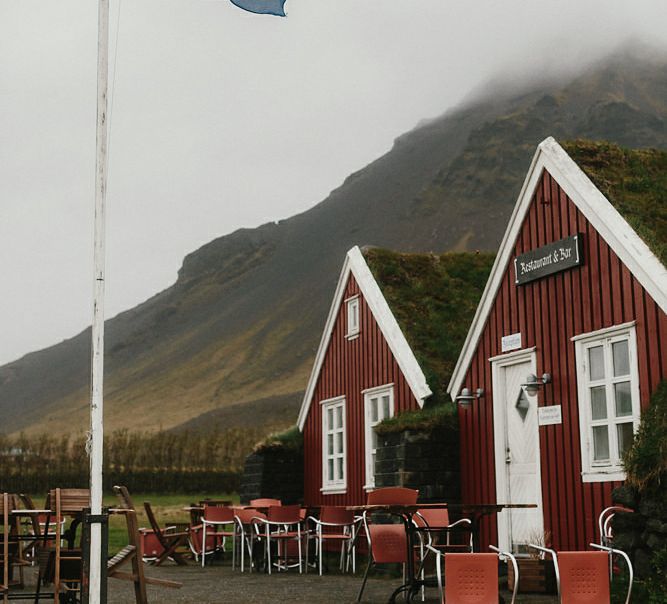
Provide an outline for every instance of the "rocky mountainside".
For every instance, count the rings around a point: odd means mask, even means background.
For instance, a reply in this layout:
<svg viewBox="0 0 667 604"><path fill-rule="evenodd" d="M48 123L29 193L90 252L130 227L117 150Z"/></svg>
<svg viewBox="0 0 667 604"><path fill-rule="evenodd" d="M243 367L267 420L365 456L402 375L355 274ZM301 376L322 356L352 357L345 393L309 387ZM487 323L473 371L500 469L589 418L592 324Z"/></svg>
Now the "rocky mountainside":
<svg viewBox="0 0 667 604"><path fill-rule="evenodd" d="M185 257L175 285L108 321L105 411L107 428L151 429L193 426L261 424L271 428L294 422L346 249L356 244L382 246L404 251L496 250L536 145L549 134L561 140L576 138L606 139L630 147L667 147L667 61L617 55L571 79L500 94L492 89L399 137L390 152L352 175L317 206L292 218L220 237ZM75 431L85 429L88 419L89 347L90 330L0 368L0 410L3 432L54 430Z"/></svg>

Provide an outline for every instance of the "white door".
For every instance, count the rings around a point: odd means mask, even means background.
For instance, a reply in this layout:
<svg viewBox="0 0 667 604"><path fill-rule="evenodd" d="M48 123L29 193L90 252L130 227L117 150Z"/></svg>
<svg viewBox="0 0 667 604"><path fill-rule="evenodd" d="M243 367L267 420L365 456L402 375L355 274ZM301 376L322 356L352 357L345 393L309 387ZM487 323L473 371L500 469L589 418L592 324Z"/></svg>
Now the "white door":
<svg viewBox="0 0 667 604"><path fill-rule="evenodd" d="M541 489L539 434L537 415L537 396L529 396L521 385L530 373L535 373L534 353L523 353L510 358L498 359L493 364L494 382L494 421L496 463L497 503L535 503L538 508L506 510L499 514L498 521L500 547L522 554L530 542L541 544L543 539L543 519Z"/></svg>

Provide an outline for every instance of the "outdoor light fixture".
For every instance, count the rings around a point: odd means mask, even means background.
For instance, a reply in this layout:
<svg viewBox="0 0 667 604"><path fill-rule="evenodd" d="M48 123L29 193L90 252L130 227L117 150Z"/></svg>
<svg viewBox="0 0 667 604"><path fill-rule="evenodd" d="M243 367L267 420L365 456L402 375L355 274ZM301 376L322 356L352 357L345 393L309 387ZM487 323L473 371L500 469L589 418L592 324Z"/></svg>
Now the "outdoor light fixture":
<svg viewBox="0 0 667 604"><path fill-rule="evenodd" d="M485 391L481 388L477 388L473 394L469 388L463 388L460 393L455 400L462 406L467 407L471 405L473 400L481 398Z"/></svg>
<svg viewBox="0 0 667 604"><path fill-rule="evenodd" d="M525 388L525 390L528 395L532 396L536 395L539 390L539 388L546 384L551 383L551 375L548 373L543 373L540 379L534 374L529 374L526 378L526 382L520 385Z"/></svg>

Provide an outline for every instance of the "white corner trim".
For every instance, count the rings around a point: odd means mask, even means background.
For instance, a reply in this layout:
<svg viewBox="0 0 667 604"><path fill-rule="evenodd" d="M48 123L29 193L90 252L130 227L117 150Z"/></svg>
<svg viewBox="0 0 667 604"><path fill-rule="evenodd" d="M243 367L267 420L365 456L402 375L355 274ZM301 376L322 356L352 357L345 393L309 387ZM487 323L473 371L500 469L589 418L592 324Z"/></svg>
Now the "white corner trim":
<svg viewBox="0 0 667 604"><path fill-rule="evenodd" d="M667 270L639 236L573 160L567 154L553 137L549 137L538 145L515 205L488 280L447 389L453 401L458 393L475 351L502 280L513 253L514 246L543 170L547 170L585 217L662 309L667 313Z"/></svg>
<svg viewBox="0 0 667 604"><path fill-rule="evenodd" d="M413 394L422 408L424 400L432 394L423 372L394 316L389 307L358 246L354 246L347 252L311 373L297 421L298 428L302 431L310 408L314 392L326 354L340 306L343 302L343 297L350 274L354 276L363 296L377 323Z"/></svg>

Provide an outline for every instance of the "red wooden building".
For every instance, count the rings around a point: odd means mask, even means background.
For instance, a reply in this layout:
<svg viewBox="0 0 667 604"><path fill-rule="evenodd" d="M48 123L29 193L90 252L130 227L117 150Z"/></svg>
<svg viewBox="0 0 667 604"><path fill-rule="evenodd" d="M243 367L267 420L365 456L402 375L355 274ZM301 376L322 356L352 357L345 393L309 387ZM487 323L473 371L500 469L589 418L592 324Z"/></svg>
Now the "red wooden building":
<svg viewBox="0 0 667 604"><path fill-rule="evenodd" d="M427 398L444 400L446 384L488 274L493 257L487 254L445 254L441 256L425 254L399 254L385 250L371 249L363 254L357 246L347 253L298 418L298 425L304 436L304 500L309 505L347 505L365 503L367 489L374 488L374 468L376 437L373 427L382 420L404 411L420 409ZM438 334L438 325L447 320L464 327L456 333ZM446 348L449 343L454 351L449 360L436 359L434 350ZM423 304L439 286L437 303ZM387 280L402 284L400 291L387 285ZM415 283L427 293L415 295ZM434 342L433 333L442 341ZM427 283L439 284L430 288Z"/></svg>
<svg viewBox="0 0 667 604"><path fill-rule="evenodd" d="M642 191L651 191L651 181L664 165L665 152L623 150L612 145L577 142L562 147L550 137L538 146L447 391L459 401L463 501L537 503L536 511L507 511L482 523L482 543L495 543L521 551L523 544L547 533L555 549L582 549L597 539L596 520L600 511L611 503L611 492L625 478L620 458L630 443L652 392L667 374L667 273L664 263L664 224L657 220L663 199L642 199ZM463 396L482 388L481 397Z"/></svg>

